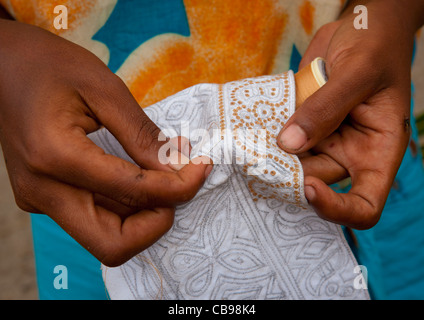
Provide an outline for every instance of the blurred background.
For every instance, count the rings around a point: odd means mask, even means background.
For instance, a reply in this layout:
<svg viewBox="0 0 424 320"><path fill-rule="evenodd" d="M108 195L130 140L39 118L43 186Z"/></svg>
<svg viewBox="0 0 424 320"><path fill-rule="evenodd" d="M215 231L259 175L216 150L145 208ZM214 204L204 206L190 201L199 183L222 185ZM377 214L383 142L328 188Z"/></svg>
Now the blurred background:
<svg viewBox="0 0 424 320"><path fill-rule="evenodd" d="M0 300L18 300L38 299L38 295L36 283L30 219L29 215L18 208L15 203L4 162L3 155L0 148ZM417 125L421 134L420 144L424 147L424 32L419 32L417 38L417 48L415 60L412 71L412 74L415 87L415 114L417 118Z"/></svg>

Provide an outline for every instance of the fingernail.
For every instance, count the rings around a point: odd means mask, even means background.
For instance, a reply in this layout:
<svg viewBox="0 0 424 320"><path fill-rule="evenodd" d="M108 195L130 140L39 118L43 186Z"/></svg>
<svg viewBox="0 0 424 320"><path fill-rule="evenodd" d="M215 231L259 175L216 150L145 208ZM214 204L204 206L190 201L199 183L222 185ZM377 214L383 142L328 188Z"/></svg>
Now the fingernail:
<svg viewBox="0 0 424 320"><path fill-rule="evenodd" d="M299 126L296 124L291 124L289 127L284 130L283 131L280 137L280 143L285 147L288 149L294 150L298 150L301 148L306 144L307 140L307 136L303 129Z"/></svg>
<svg viewBox="0 0 424 320"><path fill-rule="evenodd" d="M314 201L314 200L316 196L316 192L315 188L309 185L308 185L306 186L305 186L304 190L306 198L309 202Z"/></svg>

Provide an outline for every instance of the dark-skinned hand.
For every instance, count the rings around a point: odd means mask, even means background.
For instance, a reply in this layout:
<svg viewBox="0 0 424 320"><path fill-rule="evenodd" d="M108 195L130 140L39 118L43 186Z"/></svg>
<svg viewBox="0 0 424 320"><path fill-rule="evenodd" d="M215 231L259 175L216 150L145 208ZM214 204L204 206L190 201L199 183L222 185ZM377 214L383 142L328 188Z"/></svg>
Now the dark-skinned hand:
<svg viewBox="0 0 424 320"><path fill-rule="evenodd" d="M424 1L373 0L375 1L351 1L339 20L323 26L315 35L301 62L300 68L309 63L318 55L326 59L326 70L329 80L324 86L306 100L288 121L278 138L279 146L285 150L299 155L303 164L305 177L305 195L319 216L330 221L357 229L370 228L378 222L410 138L410 106L411 62L415 32L423 24L424 10ZM359 4L365 5L368 11L368 29L355 29L354 24L355 14L353 8ZM336 182L350 176L352 185L348 193L336 193L328 185Z"/></svg>

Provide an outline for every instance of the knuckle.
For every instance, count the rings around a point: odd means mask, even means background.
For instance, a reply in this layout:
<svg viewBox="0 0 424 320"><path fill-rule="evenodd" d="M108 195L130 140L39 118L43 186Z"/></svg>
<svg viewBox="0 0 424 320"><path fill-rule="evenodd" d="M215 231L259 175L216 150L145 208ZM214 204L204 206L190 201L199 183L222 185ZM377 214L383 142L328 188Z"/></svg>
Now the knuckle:
<svg viewBox="0 0 424 320"><path fill-rule="evenodd" d="M115 234L115 236L111 236L109 233L100 237L95 242L93 242L88 247L86 243L86 249L92 253L100 262L106 266L111 267L116 267L123 264L133 256L129 252L127 247L126 249L123 245L119 234Z"/></svg>
<svg viewBox="0 0 424 320"><path fill-rule="evenodd" d="M355 229L362 230L366 230L371 228L375 226L378 222L381 216L382 209L380 209L376 206L370 206L368 207L363 209L363 219L355 225Z"/></svg>
<svg viewBox="0 0 424 320"><path fill-rule="evenodd" d="M379 220L380 215L378 214L374 214L372 215L371 215L366 219L357 225L356 224L355 229L361 230L365 230L370 229L376 225Z"/></svg>
<svg viewBox="0 0 424 320"><path fill-rule="evenodd" d="M112 88L110 89L117 90L113 87L120 78L95 57L94 58L93 63L89 66L90 72L86 72L83 77L78 79L79 88L83 90L98 89L102 90ZM108 90L104 90L105 94L108 94Z"/></svg>
<svg viewBox="0 0 424 320"><path fill-rule="evenodd" d="M18 208L26 212L31 212L36 213L33 211L36 211L23 197L15 195L15 202Z"/></svg>
<svg viewBox="0 0 424 320"><path fill-rule="evenodd" d="M121 78L112 72L108 71L110 70L105 70L105 74L94 83L95 88L99 89L101 93L102 92L106 92L112 95L124 86L125 87L124 83Z"/></svg>
<svg viewBox="0 0 424 320"><path fill-rule="evenodd" d="M49 173L52 169L56 167L60 164L63 165L65 150L61 146L55 147L55 143L56 139L50 139L48 135L43 135L43 142L38 141L30 144L30 146L25 149L24 160L30 172L35 173Z"/></svg>
<svg viewBox="0 0 424 320"><path fill-rule="evenodd" d="M126 206L130 208L141 208L152 205L155 201L143 187L139 187L143 185L138 183L144 176L142 172L137 175L132 183L128 183L124 188L119 191L115 193L117 201Z"/></svg>
<svg viewBox="0 0 424 320"><path fill-rule="evenodd" d="M45 171L46 163L46 157L44 151L40 148L33 146L31 146L25 150L24 160L30 172L34 173L41 172Z"/></svg>
<svg viewBox="0 0 424 320"><path fill-rule="evenodd" d="M126 206L130 208L141 208L145 206L145 205L149 203L149 201L143 193L138 194L140 195L135 196L135 188L130 188L132 189L128 189L124 191L118 196L117 201Z"/></svg>
<svg viewBox="0 0 424 320"><path fill-rule="evenodd" d="M137 125L139 129L135 142L138 147L143 151L155 150L158 149L159 143L159 139L160 129L146 116L144 115L138 119Z"/></svg>
<svg viewBox="0 0 424 320"><path fill-rule="evenodd" d="M12 189L14 194L15 200L16 205L22 210L28 212L32 212L36 211L32 205L31 204L32 195L31 184L24 177L20 176L16 177L14 177L12 184Z"/></svg>
<svg viewBox="0 0 424 320"><path fill-rule="evenodd" d="M160 207L173 207L179 204L185 203L193 199L196 195L202 184L203 180L192 178L183 180L181 177L177 178L172 175L163 175L156 181L157 185L153 188L146 187L148 183L139 181L145 178L144 170L142 170L134 179L133 183L129 183L118 193L115 192L115 200L128 207L138 209Z"/></svg>
<svg viewBox="0 0 424 320"><path fill-rule="evenodd" d="M105 246L101 248L99 252L96 254L98 258L102 263L103 264L108 267L117 267L121 265L127 261L132 257L127 251L122 249L120 245L115 242L110 242L107 247Z"/></svg>
<svg viewBox="0 0 424 320"><path fill-rule="evenodd" d="M349 47L339 47L334 50L328 53L327 61L327 65L328 65L330 71L334 69L340 62L341 61L349 61L350 58L353 54L353 48Z"/></svg>
<svg viewBox="0 0 424 320"><path fill-rule="evenodd" d="M96 108L100 110L111 101L118 103L123 103L120 98L122 95L122 88L126 88L126 87L122 80L115 74L108 69L106 70L103 68L96 68L92 73L88 73L76 86L78 91L88 105L96 104Z"/></svg>
<svg viewBox="0 0 424 320"><path fill-rule="evenodd" d="M48 173L50 167L51 169L51 163L48 158L48 157L41 156L37 154L33 154L28 157L28 158L26 162L28 168L31 173Z"/></svg>

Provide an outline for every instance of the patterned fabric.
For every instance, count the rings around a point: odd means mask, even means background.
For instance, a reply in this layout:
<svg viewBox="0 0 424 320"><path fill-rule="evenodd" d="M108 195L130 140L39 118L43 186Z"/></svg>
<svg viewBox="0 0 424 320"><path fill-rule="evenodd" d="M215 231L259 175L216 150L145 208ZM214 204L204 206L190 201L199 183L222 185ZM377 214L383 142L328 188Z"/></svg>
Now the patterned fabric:
<svg viewBox="0 0 424 320"><path fill-rule="evenodd" d="M145 109L150 118L165 132L172 132L176 137L188 132L193 134L187 136L193 144L191 158L206 156L214 160L214 169L205 184L193 200L177 208L173 228L152 246L118 268L103 268L105 284L112 299L343 299L368 299L368 291L354 287L356 261L344 237L340 226L321 220L308 205L303 193L303 172L298 158L281 150L275 142L280 128L295 111L294 77L291 71L280 75L246 79L221 85L207 84L196 85ZM117 141L105 128L89 136L94 142L109 153L131 161ZM200 140L196 139L199 129L203 134ZM182 129L181 123L189 126Z"/></svg>

